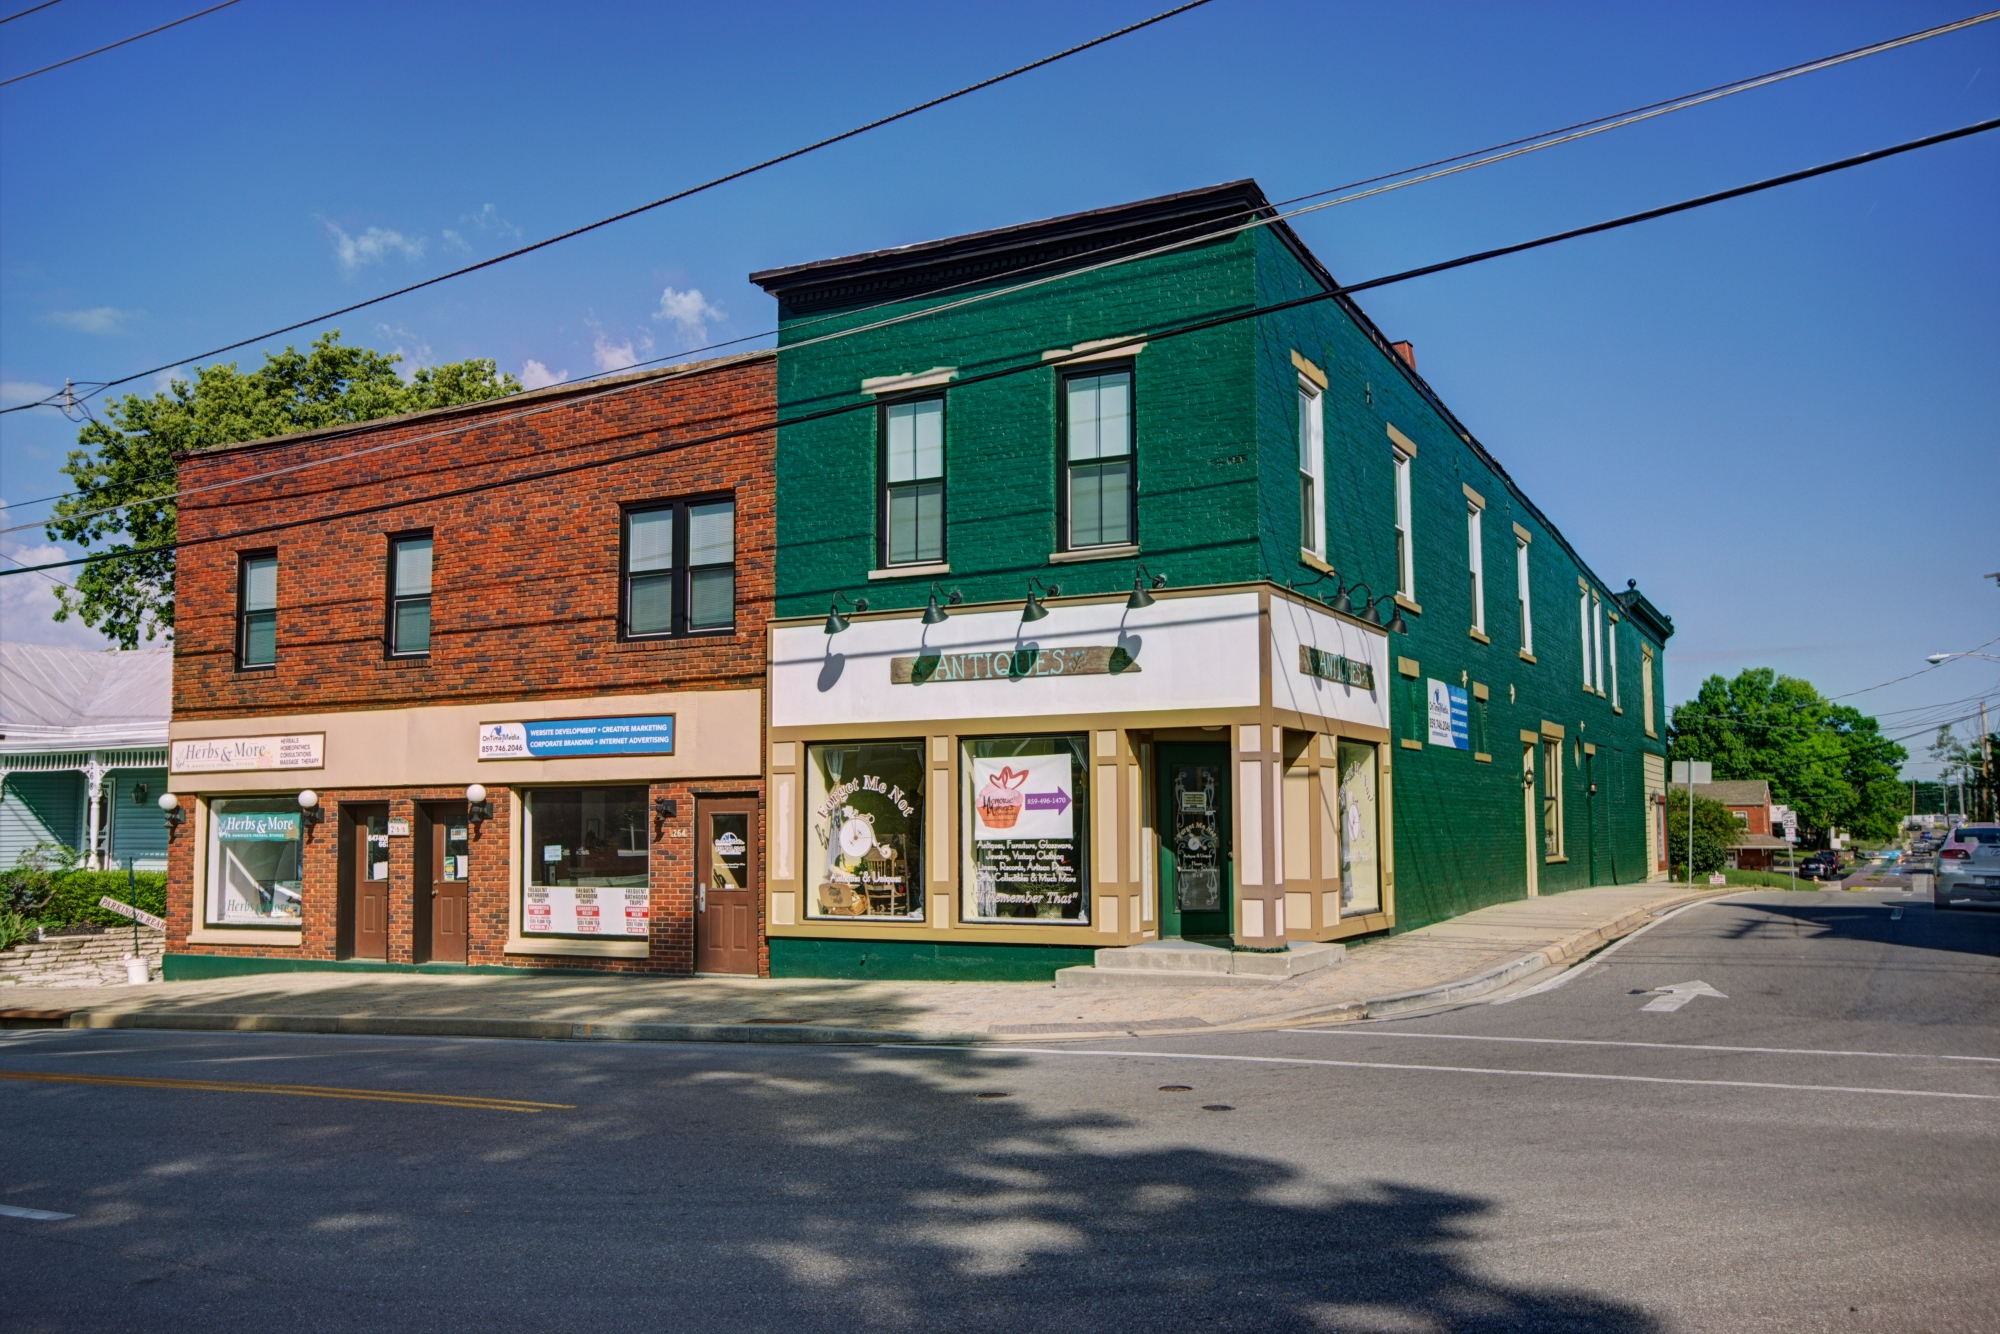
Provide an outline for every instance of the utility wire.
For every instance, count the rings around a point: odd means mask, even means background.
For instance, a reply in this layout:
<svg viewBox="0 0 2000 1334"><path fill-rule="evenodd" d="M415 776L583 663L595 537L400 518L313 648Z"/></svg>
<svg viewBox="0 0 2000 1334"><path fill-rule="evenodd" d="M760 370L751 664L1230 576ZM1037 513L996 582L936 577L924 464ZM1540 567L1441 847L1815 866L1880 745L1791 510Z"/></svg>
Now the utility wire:
<svg viewBox="0 0 2000 1334"><path fill-rule="evenodd" d="M1467 266L1704 207L2000 128L1999 117L1806 169L1577 228L1263 306L1190 321L1109 340L1085 351L962 377L939 387L946 394L977 384L1055 367L1084 358L1098 359L1123 347L1181 337ZM0 570L0 577L171 551L423 504L674 452L700 445L877 408L873 402L840 405L687 440L670 442L619 455L546 469L417 497L402 498L340 512L272 523L224 534L101 553L14 570Z"/></svg>
<svg viewBox="0 0 2000 1334"><path fill-rule="evenodd" d="M192 21L236 4L240 0L223 0L219 4L107 45L25 73L0 80L0 87L8 86L107 52ZM11 17L19 17L36 11L30 9Z"/></svg>
<svg viewBox="0 0 2000 1334"><path fill-rule="evenodd" d="M877 129L1112 41L1204 5L1211 0L1191 1L1101 36L878 119L657 199L497 255L341 308L98 385L94 393L289 332L317 324L508 261L703 192Z"/></svg>
<svg viewBox="0 0 2000 1334"><path fill-rule="evenodd" d="M1612 113L1538 134L1275 202L1273 209L1424 172L1430 174L1292 211L1249 216L1246 221L1203 232L1210 223L1195 223L1163 233L1181 239L1079 268L1073 267L1079 256L1065 256L1015 270L1018 274L1053 268L1061 271L1048 278L1009 285L957 301L787 344L788 351L865 333L908 320L928 318L971 304L1016 294L1035 286L1141 260L1354 201L1537 151L1808 73L2000 18L1998 10L1616 113ZM288 472L347 460L360 455L436 437L425 436L217 484L211 487L177 491L61 517L66 522L94 517L132 504L157 503L204 490L224 488ZM776 328L643 360L613 371L571 382L578 385L769 337L782 332ZM798 322L785 331L795 332L834 320L847 320L908 301L900 296L861 308ZM982 277L927 290L923 296L935 297L990 282ZM371 429L373 423L357 423L349 431L324 434L320 440L336 439ZM48 526L45 521L0 528L1 533ZM67 498L77 492L17 503L22 506ZM1464 163L1447 171L1430 170L1453 163ZM516 418L488 419L482 425L496 424ZM100 385L83 396L88 398L110 385ZM44 404L38 403L2 410L15 411Z"/></svg>
<svg viewBox="0 0 2000 1334"><path fill-rule="evenodd" d="M31 7L0 18L0 24L4 24L40 11L61 2L61 0L44 0L44 2Z"/></svg>

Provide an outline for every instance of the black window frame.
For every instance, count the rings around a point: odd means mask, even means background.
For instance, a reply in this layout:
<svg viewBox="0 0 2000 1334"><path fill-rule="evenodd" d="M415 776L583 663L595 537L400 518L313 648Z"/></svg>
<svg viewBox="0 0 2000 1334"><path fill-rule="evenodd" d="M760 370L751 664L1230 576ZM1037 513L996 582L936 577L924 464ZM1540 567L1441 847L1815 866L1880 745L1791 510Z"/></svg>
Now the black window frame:
<svg viewBox="0 0 2000 1334"><path fill-rule="evenodd" d="M274 589L272 608L252 610L247 607L249 569L252 562L268 559L273 562L274 570L279 560L279 551L275 548L261 548L237 553L238 568L235 637L235 662L238 671L266 671L275 669L278 657L276 639L277 617L277 602ZM247 660L249 617L253 615L269 615L272 627L272 657L270 662L253 663Z"/></svg>
<svg viewBox="0 0 2000 1334"><path fill-rule="evenodd" d="M384 643L385 657L397 659L419 659L431 656L431 648L405 651L397 649L396 620L399 603L416 599L397 596L396 591L396 563L399 544L408 540L427 539L432 543L431 591L422 595L429 621L426 643L430 645L435 635L434 601L436 578L436 541L434 529L423 528L386 533Z"/></svg>
<svg viewBox="0 0 2000 1334"><path fill-rule="evenodd" d="M949 458L948 437L950 412L947 393L939 392L911 392L884 399L877 403L877 445L876 498L878 539L876 552L878 569L902 568L916 569L949 562ZM939 470L937 477L892 484L888 479L889 412L893 407L936 400L940 409L940 433ZM899 562L891 561L890 504L892 488L934 484L938 487L940 501L939 550L935 557Z"/></svg>
<svg viewBox="0 0 2000 1334"><path fill-rule="evenodd" d="M1055 403L1057 446L1057 543L1055 549L1062 552L1112 550L1139 545L1137 493L1138 471L1138 397L1135 359L1120 358L1057 369ZM1122 372L1128 376L1128 531L1124 541L1078 545L1073 542L1071 530L1071 486L1067 408L1069 384L1074 379Z"/></svg>
<svg viewBox="0 0 2000 1334"><path fill-rule="evenodd" d="M739 624L740 568L736 520L741 516L736 491L722 490L666 499L626 502L619 507L618 639L622 642L643 642L735 635ZM690 508L725 501L732 505L732 554L727 566L732 576L731 618L728 626L690 628L694 566L689 563ZM630 567L631 516L662 511L673 512L672 562L670 566L672 595L671 627L665 631L636 632L632 629L631 598L633 572ZM700 570L724 568L719 565L703 565Z"/></svg>

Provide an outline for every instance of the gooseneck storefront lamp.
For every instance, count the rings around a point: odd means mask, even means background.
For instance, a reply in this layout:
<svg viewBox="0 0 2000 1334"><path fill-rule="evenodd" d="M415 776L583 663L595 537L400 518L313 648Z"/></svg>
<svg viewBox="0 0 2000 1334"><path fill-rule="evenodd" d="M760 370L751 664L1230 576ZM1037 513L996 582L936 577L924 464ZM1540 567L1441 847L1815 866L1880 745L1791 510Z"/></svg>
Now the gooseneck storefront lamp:
<svg viewBox="0 0 2000 1334"><path fill-rule="evenodd" d="M931 587L928 605L922 615L921 620L924 625L936 625L948 619L948 614L939 603L940 587L934 580ZM957 606L963 602L961 590L953 589L946 594L946 605Z"/></svg>
<svg viewBox="0 0 2000 1334"><path fill-rule="evenodd" d="M475 783L468 786L465 794L468 805L467 818L470 825L477 826L494 817L493 806L483 785Z"/></svg>
<svg viewBox="0 0 2000 1334"><path fill-rule="evenodd" d="M170 834L187 820L187 812L180 808L179 798L174 792L162 793L158 800L158 806L162 811Z"/></svg>
<svg viewBox="0 0 2000 1334"><path fill-rule="evenodd" d="M1127 610L1141 610L1154 604L1155 600L1148 588L1157 589L1164 587L1167 581L1165 574L1152 574L1143 563L1138 563L1135 568L1135 580L1133 590L1127 601Z"/></svg>
<svg viewBox="0 0 2000 1334"><path fill-rule="evenodd" d="M844 593L836 592L830 606L824 629L824 633L830 636L840 633L849 627L850 622L847 616L841 614L840 607L841 602L847 602L855 614L866 612L869 606L867 599L848 599Z"/></svg>
<svg viewBox="0 0 2000 1334"><path fill-rule="evenodd" d="M1061 597L1060 585L1044 585L1037 576L1030 576L1028 581L1029 589L1022 615L1023 622L1034 622L1046 617L1049 613L1040 599Z"/></svg>

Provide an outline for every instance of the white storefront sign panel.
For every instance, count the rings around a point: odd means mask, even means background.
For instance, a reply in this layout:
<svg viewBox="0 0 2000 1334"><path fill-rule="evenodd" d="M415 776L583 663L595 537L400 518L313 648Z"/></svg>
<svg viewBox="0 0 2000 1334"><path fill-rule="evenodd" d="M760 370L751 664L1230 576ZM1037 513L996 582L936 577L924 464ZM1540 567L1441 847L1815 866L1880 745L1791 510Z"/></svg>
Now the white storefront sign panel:
<svg viewBox="0 0 2000 1334"><path fill-rule="evenodd" d="M174 741L171 748L171 770L176 773L193 773L287 769L316 769L324 766L325 733L301 735L203 739Z"/></svg>
<svg viewBox="0 0 2000 1334"><path fill-rule="evenodd" d="M1024 624L1018 606L995 612L955 612L944 623L926 628L914 613L885 620L855 620L843 633L827 636L819 624L779 627L772 631L771 726L793 727L1019 715L1096 714L1171 709L1255 707L1259 697L1257 596L1241 593L1189 598L1160 598L1152 607L1129 611L1122 601L1050 607L1046 619Z"/></svg>
<svg viewBox="0 0 2000 1334"><path fill-rule="evenodd" d="M1387 683L1389 679L1388 635L1383 631L1372 631L1338 617L1286 599L1273 597L1270 610L1272 642L1272 702L1276 707L1322 718L1385 728L1389 726ZM1339 659L1371 668L1369 672L1331 670ZM1372 681L1372 687L1332 678L1340 676Z"/></svg>

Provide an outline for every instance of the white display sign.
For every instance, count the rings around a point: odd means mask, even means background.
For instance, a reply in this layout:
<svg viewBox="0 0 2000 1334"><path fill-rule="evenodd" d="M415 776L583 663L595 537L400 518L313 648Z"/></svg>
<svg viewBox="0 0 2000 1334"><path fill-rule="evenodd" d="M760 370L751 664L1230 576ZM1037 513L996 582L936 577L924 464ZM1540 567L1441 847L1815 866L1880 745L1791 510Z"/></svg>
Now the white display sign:
<svg viewBox="0 0 2000 1334"><path fill-rule="evenodd" d="M980 842L1028 840L1069 840L1073 838L1072 756L1063 754L972 759L974 838Z"/></svg>
<svg viewBox="0 0 2000 1334"><path fill-rule="evenodd" d="M171 770L177 773L193 773L290 769L314 769L323 767L325 733L290 736L220 738L174 741L171 748Z"/></svg>
<svg viewBox="0 0 2000 1334"><path fill-rule="evenodd" d="M524 891L524 931L534 933L645 937L649 930L649 889L645 886L614 887L529 884Z"/></svg>

